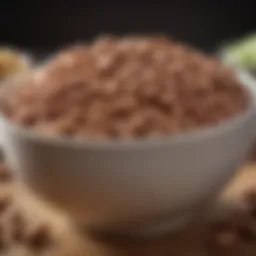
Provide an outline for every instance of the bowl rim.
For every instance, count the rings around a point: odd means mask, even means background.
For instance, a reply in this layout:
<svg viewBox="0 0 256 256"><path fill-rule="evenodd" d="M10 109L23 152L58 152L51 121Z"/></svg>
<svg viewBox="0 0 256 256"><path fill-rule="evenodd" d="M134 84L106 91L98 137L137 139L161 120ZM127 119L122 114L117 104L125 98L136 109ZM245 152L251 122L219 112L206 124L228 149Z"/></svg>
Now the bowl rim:
<svg viewBox="0 0 256 256"><path fill-rule="evenodd" d="M208 126L185 132L180 132L173 134L150 138L122 139L78 139L71 137L63 137L40 132L32 129L29 129L13 122L0 112L0 123L6 125L8 130L26 138L26 139L35 141L42 144L46 144L54 146L61 146L74 148L97 149L120 149L143 148L149 148L167 145L173 145L189 143L203 140L206 138L212 138L224 133L228 132L239 127L254 116L256 116L256 81L253 77L243 70L236 69L236 73L238 78L243 84L249 95L250 101L247 108L242 112L235 116L224 120L215 126ZM24 72L8 79L1 83L0 87L4 87L6 83L25 75L28 72Z"/></svg>

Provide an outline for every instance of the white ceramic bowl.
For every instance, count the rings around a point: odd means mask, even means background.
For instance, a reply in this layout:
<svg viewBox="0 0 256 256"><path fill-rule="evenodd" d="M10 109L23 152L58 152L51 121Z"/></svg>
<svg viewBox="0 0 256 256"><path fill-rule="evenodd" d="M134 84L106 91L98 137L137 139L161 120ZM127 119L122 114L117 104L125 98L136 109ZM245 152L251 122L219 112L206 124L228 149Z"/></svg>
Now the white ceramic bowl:
<svg viewBox="0 0 256 256"><path fill-rule="evenodd" d="M64 210L76 221L96 228L132 232L139 234L162 232L166 229L170 229L191 219L201 207L207 203L232 176L243 163L255 133L255 94L254 90L255 82L241 72L240 78L252 96L251 104L247 111L231 120L224 122L219 126L188 133L152 140L122 141L118 142L110 141L75 141L70 139L58 138L36 133L15 125L1 116L0 131L3 135L3 142L4 152L11 167L25 182L30 187L43 198Z"/></svg>

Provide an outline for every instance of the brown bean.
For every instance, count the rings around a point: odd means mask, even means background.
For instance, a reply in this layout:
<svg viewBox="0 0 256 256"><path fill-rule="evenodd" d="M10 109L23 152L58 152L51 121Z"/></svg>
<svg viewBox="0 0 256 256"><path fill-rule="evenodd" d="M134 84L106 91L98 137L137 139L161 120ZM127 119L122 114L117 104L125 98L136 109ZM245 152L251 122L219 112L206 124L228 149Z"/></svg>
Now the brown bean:
<svg viewBox="0 0 256 256"><path fill-rule="evenodd" d="M0 107L5 114L14 121L43 132L79 138L93 137L98 138L133 138L153 136L157 134L162 136L175 133L193 130L206 126L212 126L231 118L245 110L248 104L248 97L232 70L224 66L216 59L191 48L162 36L130 36L124 37L104 36L84 45L74 46L60 52L44 66L17 84L7 97L0 97Z"/></svg>

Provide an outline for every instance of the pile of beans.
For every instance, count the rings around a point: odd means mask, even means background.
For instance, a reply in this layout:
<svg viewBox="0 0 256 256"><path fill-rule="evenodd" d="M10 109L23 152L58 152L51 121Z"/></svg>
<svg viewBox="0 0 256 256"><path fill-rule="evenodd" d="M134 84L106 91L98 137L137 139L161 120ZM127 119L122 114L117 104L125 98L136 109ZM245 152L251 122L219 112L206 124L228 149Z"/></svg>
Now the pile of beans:
<svg viewBox="0 0 256 256"><path fill-rule="evenodd" d="M41 132L81 138L135 138L157 136L189 131L204 127L216 125L223 121L231 118L244 111L247 107L248 101L247 94L231 70L224 66L216 59L164 37L152 36L133 36L121 37L108 36L98 38L88 44L76 45L62 51L57 54L41 68L34 71L23 81L19 80L18 86L10 86L9 95L1 98L1 108L7 117L17 123Z"/></svg>

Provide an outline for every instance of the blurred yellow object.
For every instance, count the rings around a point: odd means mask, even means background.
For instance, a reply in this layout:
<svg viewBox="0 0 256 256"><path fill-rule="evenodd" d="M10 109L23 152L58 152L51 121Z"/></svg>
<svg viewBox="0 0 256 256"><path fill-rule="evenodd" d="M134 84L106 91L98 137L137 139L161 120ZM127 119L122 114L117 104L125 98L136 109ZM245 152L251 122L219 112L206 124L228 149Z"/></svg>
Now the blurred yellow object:
<svg viewBox="0 0 256 256"><path fill-rule="evenodd" d="M1 80L9 76L25 70L29 68L30 64L29 58L25 55L16 50L6 47L0 47L0 80Z"/></svg>

